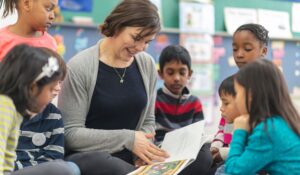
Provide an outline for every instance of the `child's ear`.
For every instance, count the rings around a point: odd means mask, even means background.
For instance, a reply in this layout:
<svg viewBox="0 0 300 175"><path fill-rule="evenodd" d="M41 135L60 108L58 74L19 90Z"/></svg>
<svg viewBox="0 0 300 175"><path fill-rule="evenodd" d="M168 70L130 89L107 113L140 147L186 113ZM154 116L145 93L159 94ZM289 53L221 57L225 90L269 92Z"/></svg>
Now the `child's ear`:
<svg viewBox="0 0 300 175"><path fill-rule="evenodd" d="M193 70L189 70L189 79L190 79L193 73Z"/></svg>
<svg viewBox="0 0 300 175"><path fill-rule="evenodd" d="M34 97L35 96L38 94L38 87L36 83L32 83L30 86L30 91L29 89L30 93L29 91L30 96Z"/></svg>
<svg viewBox="0 0 300 175"><path fill-rule="evenodd" d="M32 7L33 0L21 0L21 7L22 7L26 10L24 11L29 11L33 8Z"/></svg>
<svg viewBox="0 0 300 175"><path fill-rule="evenodd" d="M264 47L262 51L262 53L261 57L265 58L267 53L268 49L267 47Z"/></svg>
<svg viewBox="0 0 300 175"><path fill-rule="evenodd" d="M159 68L158 70L158 74L161 79L163 79L163 74L161 70Z"/></svg>

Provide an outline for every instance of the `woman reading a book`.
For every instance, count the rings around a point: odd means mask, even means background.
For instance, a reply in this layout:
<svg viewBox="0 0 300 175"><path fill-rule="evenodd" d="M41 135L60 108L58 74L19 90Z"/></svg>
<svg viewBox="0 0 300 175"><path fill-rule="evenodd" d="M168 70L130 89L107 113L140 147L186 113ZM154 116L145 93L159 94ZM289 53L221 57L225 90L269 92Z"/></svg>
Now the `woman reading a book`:
<svg viewBox="0 0 300 175"><path fill-rule="evenodd" d="M166 152L154 145L151 141L154 136L154 109L156 80L157 78L155 66L152 57L144 51L160 30L160 22L156 7L148 0L124 0L115 8L100 27L101 33L105 36L97 44L78 54L71 59L68 64L68 74L63 84L61 93L59 97L58 105L62 113L65 125L66 149L69 154L66 159L75 162L80 168L83 175L102 174L116 175L125 174L134 170L136 161L141 164L152 164L153 161L163 161L169 156ZM133 160L134 156L138 159Z"/></svg>

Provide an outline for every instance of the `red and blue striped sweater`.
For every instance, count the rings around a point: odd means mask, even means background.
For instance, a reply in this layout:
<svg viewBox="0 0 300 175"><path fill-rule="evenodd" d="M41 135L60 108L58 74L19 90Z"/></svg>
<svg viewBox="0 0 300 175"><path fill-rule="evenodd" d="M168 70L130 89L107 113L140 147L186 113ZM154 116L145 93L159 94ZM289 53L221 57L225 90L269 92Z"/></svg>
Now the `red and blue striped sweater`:
<svg viewBox="0 0 300 175"><path fill-rule="evenodd" d="M197 97L190 94L189 90L185 87L183 90L182 95L176 95L171 92L164 86L157 91L157 96L155 105L156 127L156 135L155 137L157 142L161 142L163 140L165 133L188 125L204 119L203 111L202 109L202 105L200 101Z"/></svg>

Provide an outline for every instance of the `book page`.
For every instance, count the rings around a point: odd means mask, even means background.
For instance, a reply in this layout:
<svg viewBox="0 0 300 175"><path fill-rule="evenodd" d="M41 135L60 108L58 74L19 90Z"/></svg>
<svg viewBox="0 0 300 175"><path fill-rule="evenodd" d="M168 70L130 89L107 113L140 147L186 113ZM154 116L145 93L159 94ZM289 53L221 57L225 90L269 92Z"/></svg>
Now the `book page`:
<svg viewBox="0 0 300 175"><path fill-rule="evenodd" d="M203 120L187 126L167 133L162 143L162 149L166 150L170 156L165 162L158 162L151 165L143 166L132 172L127 175L175 175L177 174L193 161L195 160L201 148L207 139L203 135L205 121Z"/></svg>
<svg viewBox="0 0 300 175"><path fill-rule="evenodd" d="M182 160L191 159L195 160L197 156L199 151L204 143L202 137L204 129L204 121L200 121L193 124L187 126L167 133L162 143L162 149L166 150L169 154L170 156L166 161L166 162L171 161Z"/></svg>

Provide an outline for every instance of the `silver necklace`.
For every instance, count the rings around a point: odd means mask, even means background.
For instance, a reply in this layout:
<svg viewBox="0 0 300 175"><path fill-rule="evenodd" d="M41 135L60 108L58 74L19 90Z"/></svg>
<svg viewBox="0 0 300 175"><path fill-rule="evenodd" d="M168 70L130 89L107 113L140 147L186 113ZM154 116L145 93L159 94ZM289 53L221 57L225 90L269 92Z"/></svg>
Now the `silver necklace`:
<svg viewBox="0 0 300 175"><path fill-rule="evenodd" d="M113 67L113 68L120 79L120 83L123 83L124 81L124 77L126 73L126 69L128 68L125 68L123 74L122 75L116 70L117 69Z"/></svg>

